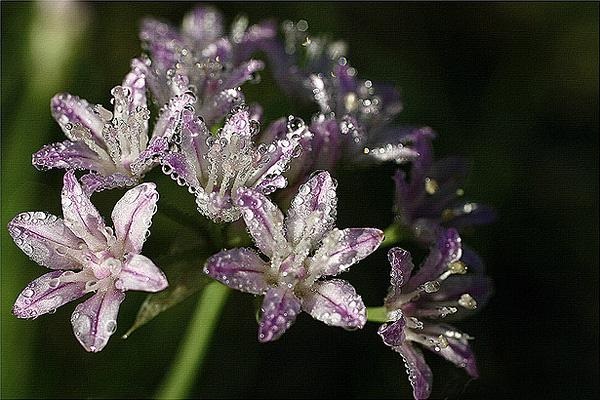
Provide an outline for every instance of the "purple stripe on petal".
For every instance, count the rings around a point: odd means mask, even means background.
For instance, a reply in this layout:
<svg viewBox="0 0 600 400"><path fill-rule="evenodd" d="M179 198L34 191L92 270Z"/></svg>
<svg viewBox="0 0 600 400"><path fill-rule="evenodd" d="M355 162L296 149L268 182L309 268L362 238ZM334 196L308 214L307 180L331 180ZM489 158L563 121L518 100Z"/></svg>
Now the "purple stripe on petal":
<svg viewBox="0 0 600 400"><path fill-rule="evenodd" d="M171 178L175 180L180 184L186 185L194 189L199 187L200 183L198 180L196 171L193 165L191 164L189 159L182 153L169 153L162 157L161 163L163 166L163 172L167 173Z"/></svg>
<svg viewBox="0 0 600 400"><path fill-rule="evenodd" d="M106 227L102 218L98 211L84 192L73 171L69 171L64 174L62 194L62 206L65 225L77 236L84 240L91 250L96 251L105 249L107 245L106 231Z"/></svg>
<svg viewBox="0 0 600 400"><path fill-rule="evenodd" d="M383 240L383 231L373 228L349 228L343 230L335 229L329 232L324 236L322 244L313 257L309 269L310 273L320 276L336 275L344 271L354 264L365 258L378 248Z"/></svg>
<svg viewBox="0 0 600 400"><path fill-rule="evenodd" d="M80 269L80 260L82 260L82 250L85 246L84 242L73 234L65 225L62 219L47 213L39 212L28 212L17 215L8 225L9 233L19 248L33 260L40 265L53 269Z"/></svg>
<svg viewBox="0 0 600 400"><path fill-rule="evenodd" d="M334 225L336 216L337 198L336 191L337 183L330 175L327 171L322 171L315 174L304 184L300 186L298 193L294 198L289 209L286 223L288 238L294 245L303 239L308 238L314 243L320 241L324 234L332 229Z"/></svg>
<svg viewBox="0 0 600 400"><path fill-rule="evenodd" d="M117 239L123 244L124 251L136 254L140 253L147 236L152 217L156 211L156 203L159 196L154 183L144 183L126 192L114 207L112 214Z"/></svg>
<svg viewBox="0 0 600 400"><path fill-rule="evenodd" d="M101 351L106 345L110 337L116 330L117 323L116 321L120 305L125 297L124 293L118 290L113 289L109 289L105 291L99 291L87 300L76 307L72 315L71 320L75 336L86 351L93 352Z"/></svg>
<svg viewBox="0 0 600 400"><path fill-rule="evenodd" d="M55 168L69 169L70 168L79 170L84 169L100 172L107 172L108 170L102 159L83 142L79 141L74 142L67 139L67 141L59 142L45 145L32 156L32 164L37 168L42 170L46 169Z"/></svg>
<svg viewBox="0 0 600 400"><path fill-rule="evenodd" d="M283 223L283 215L277 206L270 201L267 197L255 190L242 188L238 190L236 203L242 210L242 215L249 231L256 245L263 253L269 257L273 255L277 245L285 242Z"/></svg>
<svg viewBox="0 0 600 400"><path fill-rule="evenodd" d="M310 314L316 319L321 321L328 325L341 327L351 330L363 327L366 322L366 312L364 304L361 298L356 292L353 286L347 282L342 280L335 279L328 281L317 281L311 288L310 292L303 296L302 301L302 309Z"/></svg>
<svg viewBox="0 0 600 400"><path fill-rule="evenodd" d="M378 330L378 333L386 345L391 347L400 346L404 342L405 338L404 328L406 324L404 317L402 317L398 320L390 323L386 323L380 326Z"/></svg>
<svg viewBox="0 0 600 400"><path fill-rule="evenodd" d="M462 252L461 238L455 229L451 228L444 231L439 237L436 244L431 250L429 254L415 275L414 274L407 286L407 290L413 290L423 283L437 279L441 274L445 272L451 263L457 261L461 258Z"/></svg>
<svg viewBox="0 0 600 400"><path fill-rule="evenodd" d="M139 182L137 179L120 173L115 173L105 176L99 174L94 172L92 172L82 176L80 179L83 190L89 196L95 192L123 187L129 187L134 185Z"/></svg>
<svg viewBox="0 0 600 400"><path fill-rule="evenodd" d="M213 278L234 289L253 294L263 294L269 288L265 281L264 272L269 268L268 264L263 261L254 250L246 248L237 248L222 251L210 257L207 261L204 267L204 272Z"/></svg>
<svg viewBox="0 0 600 400"><path fill-rule="evenodd" d="M132 290L151 292L158 292L168 287L168 282L164 273L148 258L139 254L136 254L128 256L123 266L118 279L115 283L116 288L123 291Z"/></svg>
<svg viewBox="0 0 600 400"><path fill-rule="evenodd" d="M279 339L283 334L293 323L301 310L301 305L300 301L294 294L292 290L286 287L270 288L266 293L261 308L262 315L259 324L259 332L258 337L260 342L267 342Z"/></svg>
<svg viewBox="0 0 600 400"><path fill-rule="evenodd" d="M404 344L394 348L403 357L407 371L410 383L413 389L413 395L416 400L426 399L430 397L431 391L433 375L423 356L421 350L413 346L408 342L404 342Z"/></svg>
<svg viewBox="0 0 600 400"><path fill-rule="evenodd" d="M104 140L102 135L102 131L105 123L93 110L92 106L85 100L67 93L62 93L53 97L51 101L51 111L53 116L60 126L65 134L69 136L69 129L67 129L67 124L74 125L78 123L89 130L96 143L103 147Z"/></svg>
<svg viewBox="0 0 600 400"><path fill-rule="evenodd" d="M59 278L65 271L53 271L43 275L31 282L19 295L16 300L12 310L13 314L19 318L34 318L40 315L53 312L59 307L84 295L85 293L85 282L60 282Z"/></svg>

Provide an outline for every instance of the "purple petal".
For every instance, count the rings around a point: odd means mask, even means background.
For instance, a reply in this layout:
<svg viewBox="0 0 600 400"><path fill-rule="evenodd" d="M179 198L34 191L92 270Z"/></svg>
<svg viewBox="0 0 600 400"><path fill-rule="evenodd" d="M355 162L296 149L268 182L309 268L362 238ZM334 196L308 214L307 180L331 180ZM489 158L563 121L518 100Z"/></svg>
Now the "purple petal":
<svg viewBox="0 0 600 400"><path fill-rule="evenodd" d="M126 257L126 261L122 268L119 278L115 283L116 288L122 291L133 290L149 292L158 292L168 287L168 282L164 273L148 258L139 254L135 254Z"/></svg>
<svg viewBox="0 0 600 400"><path fill-rule="evenodd" d="M426 399L430 397L431 391L433 375L423 356L421 350L413 346L408 342L404 342L404 344L394 348L403 357L411 385L413 389L413 395L416 400Z"/></svg>
<svg viewBox="0 0 600 400"><path fill-rule="evenodd" d="M404 342L405 338L404 328L406 324L406 320L402 317L396 321L389 323L384 324L379 327L378 332L379 336L381 337L385 344L391 347L400 346Z"/></svg>
<svg viewBox="0 0 600 400"><path fill-rule="evenodd" d="M391 286L385 300L385 304L393 304L401 293L401 289L410 279L411 273L414 267L410 253L403 249L396 247L389 250L388 257L391 267L390 281Z"/></svg>
<svg viewBox="0 0 600 400"><path fill-rule="evenodd" d="M223 35L223 16L214 7L199 6L187 14L185 16L182 23L182 32L183 34L192 38L196 41L198 46L203 47L208 43L215 40Z"/></svg>
<svg viewBox="0 0 600 400"><path fill-rule="evenodd" d="M243 85L244 83L253 79L258 71L264 70L264 64L262 61L254 60L250 60L233 69L227 80L223 85L223 87L230 88L234 88Z"/></svg>
<svg viewBox="0 0 600 400"><path fill-rule="evenodd" d="M364 304L361 298L356 292L353 286L347 282L342 280L335 279L328 281L317 281L311 288L310 292L302 297L302 309L311 314L314 318L323 322L328 325L342 327L349 330L353 329L362 328L366 322L366 312Z"/></svg>
<svg viewBox="0 0 600 400"><path fill-rule="evenodd" d="M82 250L86 245L66 227L62 219L47 213L39 212L27 212L17 215L8 225L9 233L19 248L33 260L40 265L53 269L79 269L82 257Z"/></svg>
<svg viewBox="0 0 600 400"><path fill-rule="evenodd" d="M266 255L270 258L273 254L278 244L284 243L285 241L283 226L283 215L277 206L270 201L266 196L254 190L242 188L238 190L236 203L242 210L242 215L249 231L257 247Z"/></svg>
<svg viewBox="0 0 600 400"><path fill-rule="evenodd" d="M50 144L44 146L32 155L32 164L37 168L42 170L51 168L74 169L84 169L101 172L105 172L107 170L101 158L82 141L72 141L69 140Z"/></svg>
<svg viewBox="0 0 600 400"><path fill-rule="evenodd" d="M76 338L85 349L90 352L97 352L102 350L106 345L111 335L115 332L117 324L116 321L120 305L125 297L124 293L118 290L112 289L105 291L99 291L87 300L76 307L71 317L71 321Z"/></svg>
<svg viewBox="0 0 600 400"><path fill-rule="evenodd" d="M169 153L162 157L161 163L163 166L163 172L167 173L171 178L175 180L180 184L186 185L194 189L200 186L195 168L190 162L190 160L182 153Z"/></svg>
<svg viewBox="0 0 600 400"><path fill-rule="evenodd" d="M130 168L133 174L140 176L157 164L160 159L168 152L170 144L167 137L156 136L151 139L146 149L139 154L138 158L131 163Z"/></svg>
<svg viewBox="0 0 600 400"><path fill-rule="evenodd" d="M225 89L211 97L211 101L207 101L198 111L198 114L203 116L207 123L211 124L215 122L234 108L243 104L245 99L243 94L239 88L233 88L229 89Z"/></svg>
<svg viewBox="0 0 600 400"><path fill-rule="evenodd" d="M134 185L139 182L137 179L120 173L114 173L106 176L93 172L84 175L80 178L83 190L89 197L92 193L123 187L129 187Z"/></svg>
<svg viewBox="0 0 600 400"><path fill-rule="evenodd" d="M207 261L204 267L204 272L213 278L234 289L253 294L263 294L269 287L265 280L264 273L270 266L262 260L255 251L247 248L237 248L222 251L210 257Z"/></svg>
<svg viewBox="0 0 600 400"><path fill-rule="evenodd" d="M130 92L131 100L129 103L129 113L133 114L138 107L147 107L146 90L146 82L145 78L146 74L146 67L142 60L137 59L133 59L131 65L131 70L124 79L122 86L128 88Z"/></svg>
<svg viewBox="0 0 600 400"><path fill-rule="evenodd" d="M443 216L450 216L450 220L445 223L459 229L475 225L484 225L493 222L496 218L496 213L494 209L487 205L469 202L465 202L448 210Z"/></svg>
<svg viewBox="0 0 600 400"><path fill-rule="evenodd" d="M142 25L140 33L140 37L146 50L150 52L153 64L159 71L164 72L168 69L174 67L177 60L177 49L182 46L181 39L176 30L168 24L152 19L146 19L142 21Z"/></svg>
<svg viewBox="0 0 600 400"><path fill-rule="evenodd" d="M462 252L461 238L455 229L450 228L444 231L440 236L435 246L431 249L429 254L417 272L411 279L407 286L407 290L413 290L423 283L437 279L441 274L445 272L451 263L457 261L461 258Z"/></svg>
<svg viewBox="0 0 600 400"><path fill-rule="evenodd" d="M156 211L156 203L159 196L154 183L144 183L126 192L122 198L118 201L113 210L112 217L117 238L123 245L124 251L135 254L139 254L147 237L152 217Z"/></svg>
<svg viewBox="0 0 600 400"><path fill-rule="evenodd" d="M252 126L251 126L249 113L247 107L244 106L233 109L226 119L222 130L220 136L225 138L230 139L232 135L238 135L242 137L249 138L252 134Z"/></svg>
<svg viewBox="0 0 600 400"><path fill-rule="evenodd" d="M377 249L383 240L383 233L381 230L372 228L350 228L342 230L335 229L329 232L324 236L322 244L313 257L309 268L310 272L319 276L336 275L344 271L354 264L363 259Z"/></svg>
<svg viewBox="0 0 600 400"><path fill-rule="evenodd" d="M452 326L443 324L437 325L428 324L425 328L423 334L429 338L428 343L435 343L441 335L447 341L447 345L441 346L437 346L433 344L426 346L430 351L443 357L447 360L453 363L460 368L464 368L469 375L474 378L479 377L475 356L468 342L467 335L456 330Z"/></svg>
<svg viewBox="0 0 600 400"><path fill-rule="evenodd" d="M294 294L292 290L286 287L270 288L266 293L261 308L262 315L259 324L259 333L258 337L260 342L267 342L279 339L283 334L293 323L301 310L301 305L300 301Z"/></svg>
<svg viewBox="0 0 600 400"><path fill-rule="evenodd" d="M62 93L53 97L51 101L51 107L52 115L61 127L64 133L68 136L70 130L66 128L68 123L74 125L79 123L85 128L89 130L96 143L101 145L104 142L102 132L105 122L101 119L99 115L95 113L91 105L85 100L67 93Z"/></svg>
<svg viewBox="0 0 600 400"><path fill-rule="evenodd" d="M85 293L85 282L60 282L59 278L65 271L53 271L43 275L33 281L21 292L16 300L12 310L13 314L19 318L34 318L40 315L53 312L59 307L84 295Z"/></svg>
<svg viewBox="0 0 600 400"><path fill-rule="evenodd" d="M321 240L324 234L333 228L335 222L336 216L337 197L336 192L337 183L326 170L315 174L304 184L300 186L298 193L294 198L289 209L286 221L288 239L295 244L306 238L310 239L312 243L316 243Z"/></svg>
<svg viewBox="0 0 600 400"><path fill-rule="evenodd" d="M106 228L103 220L98 211L84 192L73 171L69 171L64 174L62 196L62 206L65 225L77 236L85 241L90 250L97 251L105 249L107 245Z"/></svg>
<svg viewBox="0 0 600 400"><path fill-rule="evenodd" d="M157 121L152 134L152 138L163 137L176 142L181 139L173 136L179 135L182 127L182 119L184 110L191 108L196 100L194 96L191 92L185 92L185 93L172 97L169 101L167 105L162 108L158 121Z"/></svg>

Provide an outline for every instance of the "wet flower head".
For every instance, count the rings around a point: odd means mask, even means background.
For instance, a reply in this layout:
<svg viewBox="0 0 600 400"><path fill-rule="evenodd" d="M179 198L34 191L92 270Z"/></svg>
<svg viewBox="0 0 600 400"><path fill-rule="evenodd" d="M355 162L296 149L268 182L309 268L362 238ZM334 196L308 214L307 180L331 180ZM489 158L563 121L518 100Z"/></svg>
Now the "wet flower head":
<svg viewBox="0 0 600 400"><path fill-rule="evenodd" d="M118 187L135 185L152 166L156 164L155 160L146 160L146 149L149 143L148 130L149 111L146 102L146 83L145 74L139 60L133 60L131 72L125 77L122 85L114 87L111 91L113 108L112 112L100 105L93 106L84 99L65 93L56 95L51 102L52 114L69 140L47 145L33 155L32 160L33 165L40 169L57 168L83 170L90 171L81 178L87 193ZM181 114L186 103L186 94L174 97L161 109L161 113L152 134L152 140L159 138L169 139L173 135L180 123Z"/></svg>
<svg viewBox="0 0 600 400"><path fill-rule="evenodd" d="M127 290L154 292L162 290L168 285L165 275L151 260L141 254L142 246L148 235L152 216L155 212L158 195L154 184L146 183L129 190L115 206L112 215L114 230L106 225L71 171L65 174L62 196L63 219L44 212L27 212L19 214L8 225L9 232L17 245L35 262L52 270L31 282L19 295L13 307L13 314L20 318L35 318L43 314L52 313L59 307L89 293L94 294L75 308L71 320L76 338L87 351L96 352L102 350L116 329L118 310Z"/></svg>
<svg viewBox="0 0 600 400"><path fill-rule="evenodd" d="M229 35L224 34L223 17L218 11L211 7L199 6L185 16L180 31L165 22L152 19L143 20L140 36L145 50L149 56L145 61L148 74L149 86L158 104L163 104L171 97L182 93L187 90L194 92L197 98L196 107L198 113L211 125L228 113L231 108L244 102L244 97L239 88L243 83L250 81L258 81L258 73L264 66L262 61L248 59L251 54L261 41L271 38L276 33L268 24L248 26L247 18L242 17L237 19Z"/></svg>
<svg viewBox="0 0 600 400"><path fill-rule="evenodd" d="M432 374L419 347L423 347L443 357L466 371L472 378L478 378L478 373L474 355L469 344L472 337L441 321L443 319L457 320L470 314L479 306L486 301L491 291L491 282L483 273L480 261L471 251L463 251L460 237L455 229L448 229L440 236L427 257L415 273L410 253L400 248L394 248L389 251L388 255L391 266L391 287L385 300L388 322L382 325L378 332L384 342L403 357L415 399L424 399L430 397L432 382Z"/></svg>
<svg viewBox="0 0 600 400"><path fill-rule="evenodd" d="M225 121L224 125L213 134L202 120L194 115L193 110L188 110L184 116L184 123L179 144L176 149L162 159L163 171L182 185L187 185L191 193L195 194L199 212L216 222L233 221L240 217L240 209L234 200L240 188L253 188L266 195L287 185L287 180L283 175L293 158L299 156L301 150L300 141L312 135L301 119L290 116L287 121L285 134L268 144L255 145L253 139L260 131L260 124L252 118L247 106L241 105L232 109Z"/></svg>
<svg viewBox="0 0 600 400"><path fill-rule="evenodd" d="M270 261L264 261L253 249L243 248L224 250L208 259L205 265L205 272L214 278L235 289L257 295L264 295L259 326L259 340L265 342L278 339L291 325L302 310L307 312L317 319L329 325L353 329L362 328L366 321L365 307L361 298L347 281L336 279L327 280L322 278L339 274L370 254L377 248L383 239L383 234L380 230L371 228L353 228L340 230L335 227L337 198L336 193L336 183L327 172L319 172L301 186L285 218L279 209L266 197L258 191L250 189L241 189L237 202L243 212L243 218L257 247Z"/></svg>

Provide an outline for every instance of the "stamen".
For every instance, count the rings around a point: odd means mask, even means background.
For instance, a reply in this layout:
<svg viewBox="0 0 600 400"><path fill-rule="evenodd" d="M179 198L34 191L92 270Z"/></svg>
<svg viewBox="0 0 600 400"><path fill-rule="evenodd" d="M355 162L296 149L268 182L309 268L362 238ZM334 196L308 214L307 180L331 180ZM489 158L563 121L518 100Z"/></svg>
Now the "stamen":
<svg viewBox="0 0 600 400"><path fill-rule="evenodd" d="M473 310L477 308L477 303L476 301L471 295L467 294L463 294L458 301L458 304L464 308L469 310Z"/></svg>

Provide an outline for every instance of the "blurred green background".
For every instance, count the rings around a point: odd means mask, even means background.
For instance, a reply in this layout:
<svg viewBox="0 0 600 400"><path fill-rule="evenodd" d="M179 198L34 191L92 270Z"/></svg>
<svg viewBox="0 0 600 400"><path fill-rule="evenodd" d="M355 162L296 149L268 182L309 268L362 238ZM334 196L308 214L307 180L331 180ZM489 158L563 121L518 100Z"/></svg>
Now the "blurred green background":
<svg viewBox="0 0 600 400"><path fill-rule="evenodd" d="M483 312L458 326L473 335L482 378L471 383L464 373L436 357L427 355L434 372L434 398L598 398L598 3L532 3L454 4L428 3L218 3L230 23L236 13L245 13L253 23L265 18L307 20L312 33L327 32L349 43L351 61L362 77L394 83L402 89L406 107L398 122L430 125L440 134L436 142L437 155L460 154L472 162L473 170L465 189L469 198L496 206L500 217L496 223L465 235L465 240L485 258L497 292ZM1 130L2 134L1 397L6 398L72 398L151 397L173 358L197 298L191 298L122 341L119 337L132 322L145 294L130 292L121 309L118 332L101 354L86 354L74 338L69 319L73 304L33 321L19 321L10 314L11 304L27 282L45 272L16 248L4 227L17 212L42 209L60 215L60 171L38 172L30 165L31 153L46 143L64 139L50 115L49 100L57 91L67 91L108 106L110 88L120 82L128 70L130 59L140 53L137 31L140 18L151 15L178 23L193 3L83 3L79 9L2 1L2 57ZM275 343L260 346L257 340L252 298L236 292L229 300L209 354L191 395L202 397L411 397L402 359L381 343L373 323L358 333L329 328L303 315L291 330ZM339 226L388 226L392 217L392 165L354 172L345 167L338 171L340 204ZM383 249L344 276L356 286L368 305L379 305L387 289L388 266ZM262 83L248 88L248 99L265 105L267 119L294 112L294 103L272 89L272 81L265 72ZM168 241L186 241L181 227L158 215L144 254L161 259ZM192 198L156 171L147 177L158 182L161 195L193 210ZM106 216L121 192L97 194L96 201Z"/></svg>

